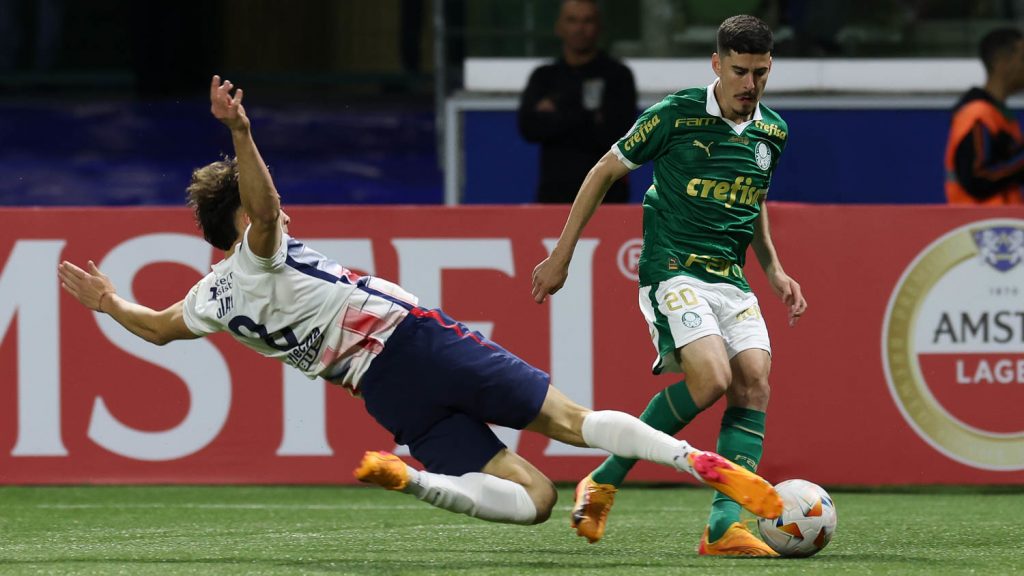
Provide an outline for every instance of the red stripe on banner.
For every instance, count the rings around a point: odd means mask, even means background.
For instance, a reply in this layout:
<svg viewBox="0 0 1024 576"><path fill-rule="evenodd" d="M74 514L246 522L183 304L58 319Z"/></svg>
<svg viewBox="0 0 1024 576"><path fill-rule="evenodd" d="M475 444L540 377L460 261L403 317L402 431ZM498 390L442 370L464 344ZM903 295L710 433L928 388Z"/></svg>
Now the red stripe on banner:
<svg viewBox="0 0 1024 576"><path fill-rule="evenodd" d="M918 358L922 374L929 389L939 403L954 417L966 424L984 431L1003 433L1024 432L1024 374L1024 354L957 353L953 354L920 354Z"/></svg>
<svg viewBox="0 0 1024 576"><path fill-rule="evenodd" d="M225 334L158 347L146 343L81 305L59 287L56 269L61 260L97 263L124 295L157 310L179 302L222 256L197 235L191 212L187 208L0 209L0 439L0 484L137 483L348 483L364 451L390 446L394 439L347 392L255 354ZM760 473L773 482L802 477L821 485L1024 484L1024 458L1020 457L1024 387L1018 374L1024 346L1018 313L1024 292L1019 280L1022 265L1004 272L972 255L975 228L1024 229L1024 207L808 205L769 203L773 241L786 271L798 282L811 305L795 327L752 256L745 270L772 338L771 403ZM652 342L637 301L636 269L630 263L642 234L642 207L608 205L597 210L576 248L569 282L541 306L532 301L530 275L565 226L565 206L386 207L300 206L287 209L302 237L345 241L346 253L333 254L325 242L310 242L312 249L400 285L463 323L490 323L494 341L552 377L553 384L590 408L642 413L653 395L682 378L677 374L651 376ZM511 431L517 451L555 481L576 482L602 461L602 457L569 449L535 433ZM935 354L912 348L921 305L946 310L955 322L962 317L960 299L970 298L969 326L943 326L942 345L964 346L963 354ZM678 436L705 450L716 446L724 402L720 401L690 422ZM959 455L942 446L948 426L929 429L911 421L930 407L922 389L941 403L943 414L922 414L968 424ZM629 482L680 482L677 471L642 462L628 475ZM490 343L429 309L414 308L412 313L482 343ZM1008 338L1006 353L983 353L969 345L990 346L993 338ZM371 332L371 319L360 318L356 329ZM927 260L927 274L909 274ZM975 459L999 453L988 465ZM954 230L956 243L942 244Z"/></svg>

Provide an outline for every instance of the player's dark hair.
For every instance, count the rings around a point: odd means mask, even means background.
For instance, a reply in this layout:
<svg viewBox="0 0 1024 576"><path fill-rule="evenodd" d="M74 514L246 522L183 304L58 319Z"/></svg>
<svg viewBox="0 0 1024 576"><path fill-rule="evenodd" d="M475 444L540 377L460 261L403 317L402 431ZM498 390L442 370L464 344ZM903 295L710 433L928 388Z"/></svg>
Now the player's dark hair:
<svg viewBox="0 0 1024 576"><path fill-rule="evenodd" d="M196 222L203 233L205 240L217 248L226 251L230 249L237 239L238 233L235 227L235 216L241 204L238 182L238 169L236 159L225 157L223 160L206 165L193 171L191 181L187 189L187 205L193 209Z"/></svg>
<svg viewBox="0 0 1024 576"><path fill-rule="evenodd" d="M717 33L717 50L720 55L727 55L730 50L738 54L768 54L772 52L774 43L772 31L765 22L756 17L748 15L738 15L725 19L720 26Z"/></svg>
<svg viewBox="0 0 1024 576"><path fill-rule="evenodd" d="M982 39L979 45L980 56L987 72L991 73L993 71L996 61L1001 59L1012 53L1014 47L1024 36L1019 29L1007 27L995 29L987 33Z"/></svg>

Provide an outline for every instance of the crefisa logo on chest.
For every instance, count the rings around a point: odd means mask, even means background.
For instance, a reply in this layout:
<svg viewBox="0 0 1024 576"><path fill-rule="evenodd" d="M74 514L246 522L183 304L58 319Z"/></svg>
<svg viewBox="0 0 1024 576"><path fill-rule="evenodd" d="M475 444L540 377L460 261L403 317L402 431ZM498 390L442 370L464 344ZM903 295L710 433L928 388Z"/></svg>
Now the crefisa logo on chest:
<svg viewBox="0 0 1024 576"><path fill-rule="evenodd" d="M948 232L923 250L907 268L894 289L887 308L882 336L883 365L890 390L905 419L924 440L949 458L977 468L993 470L1024 470L1024 277L1024 219L995 219L974 222Z"/></svg>

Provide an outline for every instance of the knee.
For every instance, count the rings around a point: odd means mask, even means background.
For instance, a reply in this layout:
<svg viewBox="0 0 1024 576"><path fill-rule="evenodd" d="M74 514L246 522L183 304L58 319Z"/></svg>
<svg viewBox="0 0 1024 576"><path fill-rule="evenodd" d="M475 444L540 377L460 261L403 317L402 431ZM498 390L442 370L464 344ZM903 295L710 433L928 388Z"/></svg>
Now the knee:
<svg viewBox="0 0 1024 576"><path fill-rule="evenodd" d="M554 484L550 480L546 479L542 482L538 482L529 488L528 492L533 502L536 509L536 515L532 524L540 524L549 519L558 497Z"/></svg>
<svg viewBox="0 0 1024 576"><path fill-rule="evenodd" d="M687 374L687 383L692 386L694 401L705 407L711 405L725 394L729 389L732 375L729 367L709 369L702 374Z"/></svg>
<svg viewBox="0 0 1024 576"><path fill-rule="evenodd" d="M750 398L750 406L765 411L769 403L771 391L766 378L764 381L752 390L752 398Z"/></svg>
<svg viewBox="0 0 1024 576"><path fill-rule="evenodd" d="M728 389L729 385L728 379L724 378L716 378L706 383L705 389L709 395L716 399L722 397Z"/></svg>
<svg viewBox="0 0 1024 576"><path fill-rule="evenodd" d="M746 380L731 388L729 392L729 401L731 405L761 410L766 410L769 402L771 392L767 376Z"/></svg>

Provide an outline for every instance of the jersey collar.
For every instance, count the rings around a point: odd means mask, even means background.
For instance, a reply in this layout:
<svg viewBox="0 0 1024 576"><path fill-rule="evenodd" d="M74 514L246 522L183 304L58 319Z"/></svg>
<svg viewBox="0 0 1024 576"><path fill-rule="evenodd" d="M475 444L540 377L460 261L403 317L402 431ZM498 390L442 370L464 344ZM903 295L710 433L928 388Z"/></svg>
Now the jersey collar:
<svg viewBox="0 0 1024 576"><path fill-rule="evenodd" d="M715 86L719 83L719 79L716 78L714 82L707 86L706 107L707 114L721 118L725 123L731 127L736 134L741 134L746 127L751 123L762 119L761 107L759 102L751 118L752 119L742 123L737 124L730 120L723 117L722 112L714 93Z"/></svg>

